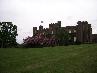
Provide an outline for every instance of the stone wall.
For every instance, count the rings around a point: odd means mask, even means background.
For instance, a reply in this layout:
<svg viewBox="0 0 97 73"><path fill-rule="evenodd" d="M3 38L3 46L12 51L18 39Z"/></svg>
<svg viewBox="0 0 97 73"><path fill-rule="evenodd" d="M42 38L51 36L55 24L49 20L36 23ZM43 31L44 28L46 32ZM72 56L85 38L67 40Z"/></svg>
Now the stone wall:
<svg viewBox="0 0 97 73"><path fill-rule="evenodd" d="M41 33L47 34L47 33L52 35L56 34L57 31L58 33L58 29L62 28L60 29L64 30L65 33L65 31L68 32L70 34L74 35L73 36L74 41L78 41L82 43L89 43L94 42L94 39L96 39L96 34L94 35L92 35L92 31L91 24L87 24L89 23L86 21L78 21L77 24L79 24L75 26L71 26L61 27L61 21L56 22L58 23L53 23L49 24L49 28L42 28L44 27L40 25L39 28L39 30L37 30L37 27L33 27L33 35Z"/></svg>

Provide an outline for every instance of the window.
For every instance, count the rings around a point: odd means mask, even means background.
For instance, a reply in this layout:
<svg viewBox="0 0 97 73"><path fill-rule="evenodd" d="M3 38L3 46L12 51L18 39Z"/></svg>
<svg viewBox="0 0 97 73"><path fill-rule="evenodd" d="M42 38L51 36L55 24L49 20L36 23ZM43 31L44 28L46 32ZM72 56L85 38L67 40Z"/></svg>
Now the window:
<svg viewBox="0 0 97 73"><path fill-rule="evenodd" d="M53 35L53 30L52 33Z"/></svg>
<svg viewBox="0 0 97 73"><path fill-rule="evenodd" d="M1 29L1 24L0 26L0 31Z"/></svg>
<svg viewBox="0 0 97 73"><path fill-rule="evenodd" d="M77 38L75 37L74 37L74 41L75 43Z"/></svg>
<svg viewBox="0 0 97 73"><path fill-rule="evenodd" d="M76 32L76 30L73 31Z"/></svg>
<svg viewBox="0 0 97 73"><path fill-rule="evenodd" d="M69 30L69 33L71 33L71 30Z"/></svg>
<svg viewBox="0 0 97 73"><path fill-rule="evenodd" d="M44 36L44 31L43 34Z"/></svg>

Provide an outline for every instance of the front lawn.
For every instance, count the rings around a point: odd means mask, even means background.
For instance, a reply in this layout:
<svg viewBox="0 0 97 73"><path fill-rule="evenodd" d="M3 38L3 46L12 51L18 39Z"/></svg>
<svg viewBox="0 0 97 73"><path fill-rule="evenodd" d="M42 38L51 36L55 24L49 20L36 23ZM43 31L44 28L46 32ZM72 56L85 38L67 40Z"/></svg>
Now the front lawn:
<svg viewBox="0 0 97 73"><path fill-rule="evenodd" d="M97 44L85 44L81 45L77 45L63 46L50 47L38 48L1 48L0 51L0 73L97 73Z"/></svg>

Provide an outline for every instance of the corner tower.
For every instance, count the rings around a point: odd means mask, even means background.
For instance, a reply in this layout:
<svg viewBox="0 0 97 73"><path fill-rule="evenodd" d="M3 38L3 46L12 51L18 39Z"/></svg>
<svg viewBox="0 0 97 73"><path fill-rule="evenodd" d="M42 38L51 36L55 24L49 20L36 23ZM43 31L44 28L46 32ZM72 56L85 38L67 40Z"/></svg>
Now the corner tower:
<svg viewBox="0 0 97 73"><path fill-rule="evenodd" d="M81 21L83 22L79 21L76 23L78 24L77 27L77 40L82 43L92 42L92 31L91 24L87 24L89 23L86 21Z"/></svg>

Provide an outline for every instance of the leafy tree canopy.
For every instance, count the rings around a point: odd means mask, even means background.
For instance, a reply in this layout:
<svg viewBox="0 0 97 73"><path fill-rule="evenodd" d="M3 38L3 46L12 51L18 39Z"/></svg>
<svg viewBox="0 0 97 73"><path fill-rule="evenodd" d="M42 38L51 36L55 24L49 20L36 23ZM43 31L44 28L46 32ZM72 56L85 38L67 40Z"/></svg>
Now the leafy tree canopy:
<svg viewBox="0 0 97 73"><path fill-rule="evenodd" d="M16 45L17 44L16 41L16 36L18 35L17 32L17 26L12 24L12 22L0 22L0 47L4 48L8 47L12 47Z"/></svg>

